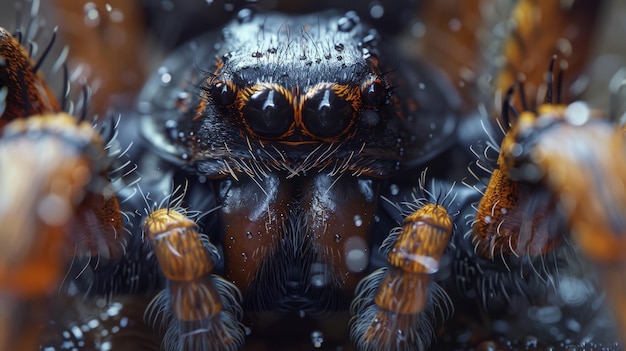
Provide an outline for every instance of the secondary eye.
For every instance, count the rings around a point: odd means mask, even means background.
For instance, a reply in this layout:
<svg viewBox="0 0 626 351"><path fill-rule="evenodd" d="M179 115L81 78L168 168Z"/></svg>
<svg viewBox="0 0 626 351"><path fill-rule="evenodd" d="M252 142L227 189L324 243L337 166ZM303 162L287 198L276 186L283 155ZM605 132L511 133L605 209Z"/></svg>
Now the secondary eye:
<svg viewBox="0 0 626 351"><path fill-rule="evenodd" d="M380 81L376 80L366 85L362 89L362 100L364 105L370 107L375 107L383 105L385 102L386 97L385 94L385 89L383 85Z"/></svg>
<svg viewBox="0 0 626 351"><path fill-rule="evenodd" d="M252 132L261 137L276 138L281 136L287 133L294 121L292 105L284 95L274 89L268 88L256 91L245 100L241 110L242 116L245 122Z"/></svg>
<svg viewBox="0 0 626 351"><path fill-rule="evenodd" d="M348 127L354 116L354 109L351 102L338 96L332 89L322 89L306 100L302 113L302 121L307 130L315 136L323 138L328 138L337 136L343 133Z"/></svg>
<svg viewBox="0 0 626 351"><path fill-rule="evenodd" d="M228 106L233 104L235 100L237 95L237 91L235 86L231 83L225 82L220 81L213 84L210 90L211 96L214 102L220 106Z"/></svg>

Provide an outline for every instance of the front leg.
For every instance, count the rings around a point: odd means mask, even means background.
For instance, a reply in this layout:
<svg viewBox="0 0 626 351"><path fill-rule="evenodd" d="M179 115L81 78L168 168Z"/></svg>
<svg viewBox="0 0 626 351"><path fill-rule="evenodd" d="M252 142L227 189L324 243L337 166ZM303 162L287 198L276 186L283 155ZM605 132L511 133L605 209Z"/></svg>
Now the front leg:
<svg viewBox="0 0 626 351"><path fill-rule="evenodd" d="M151 320L160 318L167 329L163 345L166 350L213 350L232 351L240 349L244 341L244 328L240 321L243 312L241 306L241 295L236 286L215 275L211 274L214 264L218 257L216 248L209 242L207 237L199 233L196 223L177 210L165 208L154 211L149 215L144 224L144 231L152 246L162 272L167 280L167 286L153 301L147 312Z"/></svg>
<svg viewBox="0 0 626 351"><path fill-rule="evenodd" d="M364 279L359 285L351 309L354 316L351 322L351 336L359 351L373 351L390 349L399 350L428 350L434 335L433 322L436 318L435 313L442 305L450 305L447 296L438 286L431 284L432 276L438 270L440 261L451 237L453 225L446 209L440 205L429 203L405 218L401 232L392 233L382 246L387 250L387 258L390 266L376 271Z"/></svg>

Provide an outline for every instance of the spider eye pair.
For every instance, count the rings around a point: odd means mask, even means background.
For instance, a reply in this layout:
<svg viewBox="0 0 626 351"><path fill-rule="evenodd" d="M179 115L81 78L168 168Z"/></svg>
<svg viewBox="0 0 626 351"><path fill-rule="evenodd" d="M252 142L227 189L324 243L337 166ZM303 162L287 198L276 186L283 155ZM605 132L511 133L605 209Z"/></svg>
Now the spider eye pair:
<svg viewBox="0 0 626 351"><path fill-rule="evenodd" d="M255 135L262 138L274 139L283 137L289 134L295 124L300 126L304 134L321 139L331 139L342 135L347 132L363 109L377 109L386 103L386 93L384 85L378 78L365 84L361 87L354 87L332 84L321 84L310 89L299 102L294 103L295 99L291 93L280 86L271 84L254 86L239 92L236 86L230 82L218 81L211 86L210 92L213 102L221 108L228 108L233 107L238 109L245 125Z"/></svg>

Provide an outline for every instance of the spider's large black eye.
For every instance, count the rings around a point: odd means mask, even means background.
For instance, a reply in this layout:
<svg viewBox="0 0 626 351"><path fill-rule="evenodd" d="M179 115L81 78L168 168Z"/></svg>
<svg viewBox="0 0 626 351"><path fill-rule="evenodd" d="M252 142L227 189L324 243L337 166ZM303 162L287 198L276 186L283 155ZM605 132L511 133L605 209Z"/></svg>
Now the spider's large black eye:
<svg viewBox="0 0 626 351"><path fill-rule="evenodd" d="M237 95L237 91L235 86L226 82L216 82L211 88L211 95L214 102L221 106L228 106L233 104L235 100Z"/></svg>
<svg viewBox="0 0 626 351"><path fill-rule="evenodd" d="M355 112L350 101L341 98L331 89L322 89L306 100L302 113L303 124L309 132L315 136L323 138L329 138L337 136L343 133L349 126Z"/></svg>
<svg viewBox="0 0 626 351"><path fill-rule="evenodd" d="M364 105L370 107L376 107L380 106L384 104L386 99L385 93L385 89L383 85L380 81L374 81L362 88L362 100Z"/></svg>
<svg viewBox="0 0 626 351"><path fill-rule="evenodd" d="M289 130L294 121L293 106L289 102L286 96L275 90L267 88L253 93L244 103L241 109L242 116L245 122L252 131L260 137L275 138L282 136Z"/></svg>

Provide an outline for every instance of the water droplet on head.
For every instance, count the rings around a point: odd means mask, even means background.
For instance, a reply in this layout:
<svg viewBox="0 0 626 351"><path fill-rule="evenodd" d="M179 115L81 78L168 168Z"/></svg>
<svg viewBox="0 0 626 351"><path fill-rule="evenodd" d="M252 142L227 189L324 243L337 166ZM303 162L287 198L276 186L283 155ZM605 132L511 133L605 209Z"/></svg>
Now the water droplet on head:
<svg viewBox="0 0 626 351"><path fill-rule="evenodd" d="M246 233L246 235L248 239L252 239L253 235L253 233L249 231L249 232Z"/></svg>
<svg viewBox="0 0 626 351"><path fill-rule="evenodd" d="M371 46L375 46L378 44L380 36L379 33L375 30L370 30L368 33L362 40L363 45L371 47Z"/></svg>
<svg viewBox="0 0 626 351"><path fill-rule="evenodd" d="M311 334L311 341L314 347L317 348L321 348L322 344L323 344L324 340L322 332L318 331L313 331Z"/></svg>
<svg viewBox="0 0 626 351"><path fill-rule="evenodd" d="M240 24L247 23L251 22L254 18L254 12L249 8L245 8L241 10L240 10L237 15L237 20Z"/></svg>
<svg viewBox="0 0 626 351"><path fill-rule="evenodd" d="M334 237L335 242L338 243L340 242L342 238L341 235L337 234L335 234Z"/></svg>
<svg viewBox="0 0 626 351"><path fill-rule="evenodd" d="M337 21L338 29L339 31L346 32L352 31L355 27L360 21L360 19L356 13L356 12L352 11L348 11L343 17L339 18L338 23Z"/></svg>
<svg viewBox="0 0 626 351"><path fill-rule="evenodd" d="M382 5L379 1L372 1L369 6L370 6L370 15L373 19L377 19L381 18L384 14L385 11L383 6Z"/></svg>

